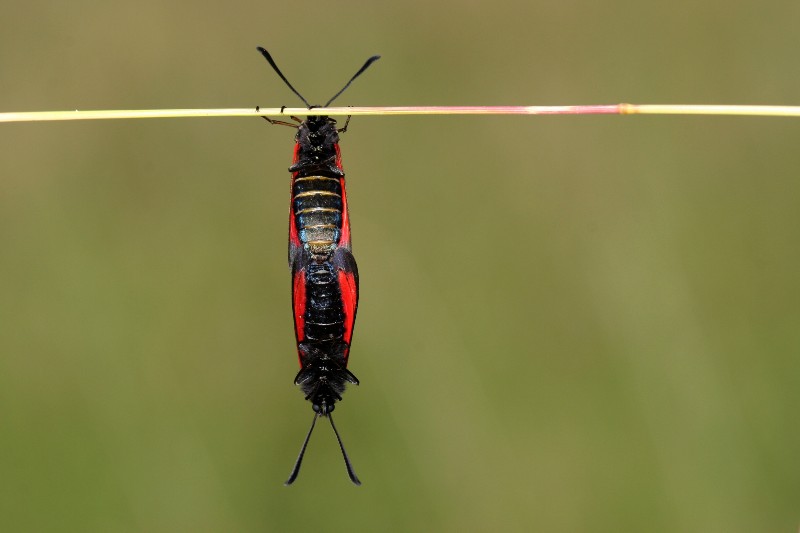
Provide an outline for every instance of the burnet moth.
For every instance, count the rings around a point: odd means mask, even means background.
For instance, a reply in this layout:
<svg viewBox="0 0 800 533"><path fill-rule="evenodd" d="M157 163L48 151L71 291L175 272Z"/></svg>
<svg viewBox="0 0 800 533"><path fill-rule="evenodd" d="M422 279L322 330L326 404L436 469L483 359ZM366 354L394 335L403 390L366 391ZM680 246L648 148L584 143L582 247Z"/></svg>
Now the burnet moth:
<svg viewBox="0 0 800 533"><path fill-rule="evenodd" d="M291 191L289 225L289 264L292 274L293 313L300 370L294 380L311 403L314 413L311 425L286 485L291 485L297 478L308 443L318 418L323 416L329 420L338 441L350 480L357 485L361 484L354 471L331 415L345 388L346 383L358 385L359 381L347 368L350 347L358 304L358 270L352 251L344 172L342 168L338 134L346 130L350 117L339 130L333 117L313 114L302 121L296 117L290 117L295 123L263 118L271 123L297 128L293 162L289 169L291 176ZM266 49L257 48L292 92L310 109L315 108L286 79ZM361 74L381 56L372 56L324 106L328 107Z"/></svg>

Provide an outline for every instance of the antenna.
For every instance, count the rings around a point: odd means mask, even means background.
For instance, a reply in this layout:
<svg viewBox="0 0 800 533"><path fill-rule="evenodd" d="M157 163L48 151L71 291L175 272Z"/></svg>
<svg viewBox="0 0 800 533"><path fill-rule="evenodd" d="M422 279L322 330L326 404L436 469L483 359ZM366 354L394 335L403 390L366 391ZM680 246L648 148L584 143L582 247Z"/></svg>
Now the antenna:
<svg viewBox="0 0 800 533"><path fill-rule="evenodd" d="M283 485L287 486L291 485L298 477L303 458L312 433L314 429L317 419L321 416L327 416L333 429L340 447L345 463L349 478L355 485L359 486L362 484L356 475L345 449L337 429L333 421L331 414L323 415L315 413L309 430L305 439L298 457L288 479Z"/></svg>
<svg viewBox="0 0 800 533"><path fill-rule="evenodd" d="M306 105L308 109L312 109L313 107L291 84L282 73L269 53L265 48L259 46L257 49L265 58L279 76L284 82ZM369 58L365 63L351 78L342 89L337 92L325 105L324 107L328 107L335 99L349 87L351 83L365 71L373 62L377 61L380 57L378 54Z"/></svg>
<svg viewBox="0 0 800 533"><path fill-rule="evenodd" d="M291 485L297 478L308 443L318 417L321 416L317 413L315 413L313 418L312 423L295 464L290 475L288 479L283 485L287 486Z"/></svg>
<svg viewBox="0 0 800 533"><path fill-rule="evenodd" d="M259 46L257 49L262 54L272 67L275 71L285 83L306 105L309 109L312 107L308 102L291 84L282 73L274 61L271 56L265 48ZM312 428L313 430L313 423Z"/></svg>
<svg viewBox="0 0 800 533"><path fill-rule="evenodd" d="M352 77L339 92L338 92L326 103L324 107L328 107L340 94L346 90L355 79L359 76L373 63L382 57L378 55L374 55L368 59L365 63Z"/></svg>
<svg viewBox="0 0 800 533"><path fill-rule="evenodd" d="M361 483L357 477L347 454L344 447L341 439L332 418L330 413L327 415L335 434L341 450L345 463L347 471L351 481L356 485L360 487Z"/></svg>

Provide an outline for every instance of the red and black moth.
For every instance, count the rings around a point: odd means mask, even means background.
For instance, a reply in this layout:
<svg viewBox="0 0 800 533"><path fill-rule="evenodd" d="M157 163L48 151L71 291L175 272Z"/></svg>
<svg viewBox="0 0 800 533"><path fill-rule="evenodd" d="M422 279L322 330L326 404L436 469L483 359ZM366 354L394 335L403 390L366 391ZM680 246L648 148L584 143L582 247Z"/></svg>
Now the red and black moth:
<svg viewBox="0 0 800 533"><path fill-rule="evenodd" d="M289 169L291 173L291 190L289 232L289 264L292 274L293 313L300 369L294 381L312 404L314 414L311 425L286 485L292 484L297 478L308 443L318 418L325 417L330 421L340 447L350 479L356 486L361 484L353 469L331 415L337 401L341 400L347 383L358 384L358 379L347 369L350 347L358 304L358 270L352 251L344 172L342 168L338 134L346 130L350 117L339 130L333 117L313 114L303 121L293 116L294 123L264 118L271 123L297 128L293 162ZM284 82L310 109L315 108L286 79L265 48L257 48ZM381 56L372 56L324 106L327 107L362 73Z"/></svg>

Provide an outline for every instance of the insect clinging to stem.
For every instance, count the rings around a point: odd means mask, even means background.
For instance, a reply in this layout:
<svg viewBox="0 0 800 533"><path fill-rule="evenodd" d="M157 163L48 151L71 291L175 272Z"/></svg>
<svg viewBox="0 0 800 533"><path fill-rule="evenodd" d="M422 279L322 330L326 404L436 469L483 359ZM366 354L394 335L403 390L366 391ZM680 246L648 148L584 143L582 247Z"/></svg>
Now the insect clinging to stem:
<svg viewBox="0 0 800 533"><path fill-rule="evenodd" d="M291 167L291 189L289 231L289 264L292 274L293 313L300 370L294 380L311 403L314 413L311 425L286 484L291 485L297 478L308 443L318 418L323 416L329 420L338 441L350 480L356 485L360 485L331 415L337 401L341 400L347 383L358 385L359 381L347 367L359 296L358 270L352 251L344 172L342 168L338 134L346 130L350 117L342 128L337 129L336 120L326 115L312 115L303 120L291 117L297 124L263 117L270 123L297 128L294 156ZM315 108L287 80L265 48L257 48L284 82L310 110ZM324 106L327 107L380 56L372 56Z"/></svg>

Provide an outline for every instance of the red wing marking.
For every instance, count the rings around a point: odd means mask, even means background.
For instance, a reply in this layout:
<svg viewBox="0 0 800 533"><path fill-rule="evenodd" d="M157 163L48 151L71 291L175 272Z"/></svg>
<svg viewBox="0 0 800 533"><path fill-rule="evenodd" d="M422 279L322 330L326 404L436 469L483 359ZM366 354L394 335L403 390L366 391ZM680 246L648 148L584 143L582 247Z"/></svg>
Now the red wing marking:
<svg viewBox="0 0 800 533"><path fill-rule="evenodd" d="M338 279L342 296L343 310L345 319L344 324L344 332L343 339L349 346L351 342L357 310L358 300L358 282L355 273L342 270L338 270ZM346 355L346 360L349 355L349 349Z"/></svg>
<svg viewBox="0 0 800 533"><path fill-rule="evenodd" d="M340 183L342 194L342 224L341 235L338 246L349 250L351 249L351 238L350 229L349 212L347 203L345 179L344 177L340 178Z"/></svg>
<svg viewBox="0 0 800 533"><path fill-rule="evenodd" d="M336 166L344 173L342 165L341 151L338 142L335 144L336 158Z"/></svg>
<svg viewBox="0 0 800 533"><path fill-rule="evenodd" d="M293 157L292 164L293 164L297 163L299 159L300 143L296 142L293 153Z"/></svg>
<svg viewBox="0 0 800 533"><path fill-rule="evenodd" d="M290 198L289 229L290 254L290 258L297 249L301 247L301 243L296 225L295 220L294 212L292 206L292 201Z"/></svg>
<svg viewBox="0 0 800 533"><path fill-rule="evenodd" d="M306 304L305 269L293 272L293 309L296 340L299 345L304 339L304 325L305 323L304 316ZM302 359L301 364L302 367Z"/></svg>

